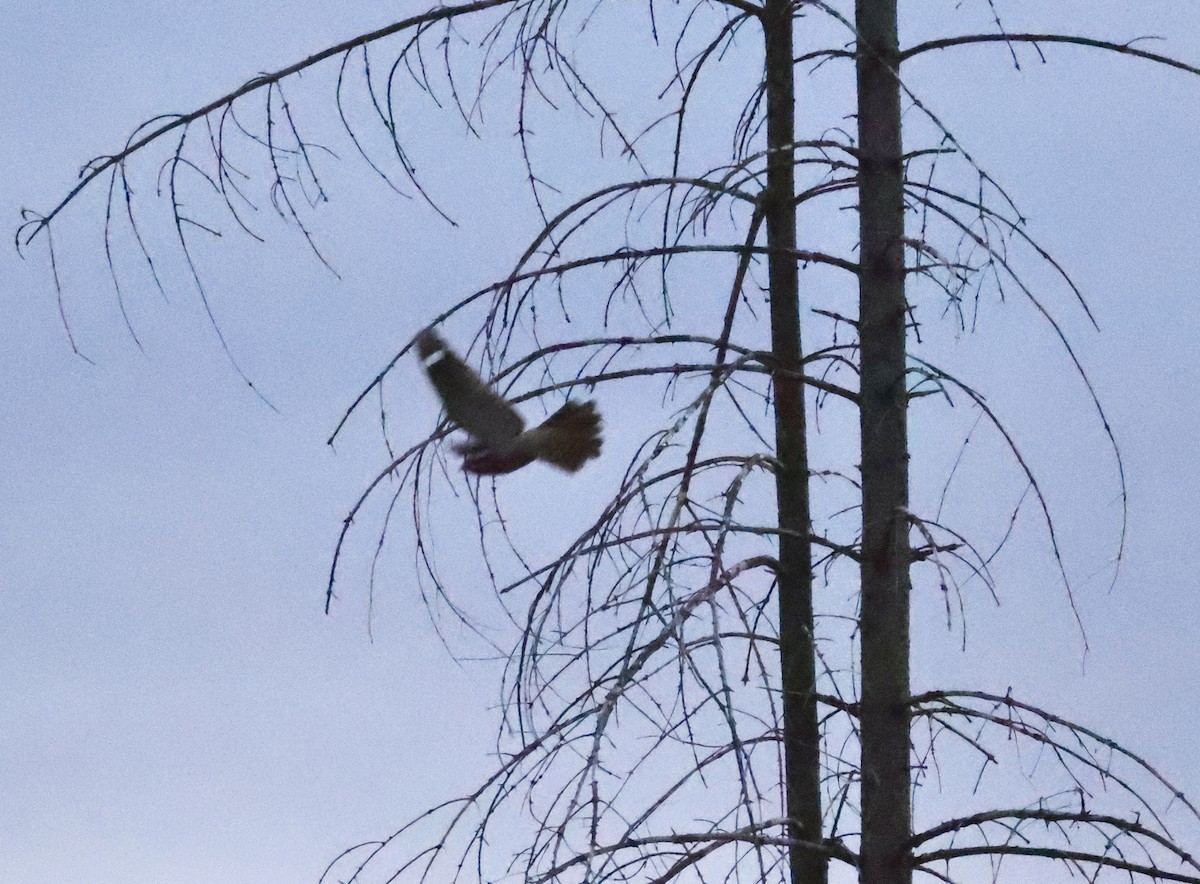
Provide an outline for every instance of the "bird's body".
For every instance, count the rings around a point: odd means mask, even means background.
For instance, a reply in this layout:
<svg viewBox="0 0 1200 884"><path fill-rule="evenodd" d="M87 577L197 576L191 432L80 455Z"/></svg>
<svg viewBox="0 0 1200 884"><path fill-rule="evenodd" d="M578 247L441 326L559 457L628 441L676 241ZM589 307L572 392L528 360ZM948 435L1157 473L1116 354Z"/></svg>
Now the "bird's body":
<svg viewBox="0 0 1200 884"><path fill-rule="evenodd" d="M471 439L455 448L463 457L464 471L488 475L510 473L538 459L569 472L575 472L588 460L599 456L601 447L600 418L593 402L580 403L568 402L536 428L526 430L520 414L490 387L464 362L451 352L437 333L427 329L419 334L416 341L419 355L450 419L469 434Z"/></svg>

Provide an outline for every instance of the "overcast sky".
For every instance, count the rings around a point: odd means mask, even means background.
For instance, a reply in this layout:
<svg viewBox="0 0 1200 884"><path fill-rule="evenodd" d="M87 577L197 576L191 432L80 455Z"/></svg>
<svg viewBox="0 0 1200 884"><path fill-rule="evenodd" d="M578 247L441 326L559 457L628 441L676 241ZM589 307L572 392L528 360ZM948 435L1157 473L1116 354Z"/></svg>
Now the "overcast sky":
<svg viewBox="0 0 1200 884"><path fill-rule="evenodd" d="M430 171L451 214L470 218L454 231L417 203L391 197L344 143L316 226L340 280L314 260L299 238L274 228L265 246L231 234L202 249L202 268L235 356L279 411L251 396L231 370L179 263L164 259L167 301L142 277L125 292L142 350L126 332L103 260L101 190L66 214L54 237L71 329L89 362L73 354L60 320L44 246L19 260L10 245L0 251L0 454L0 672L0 880L6 884L311 882L342 848L389 832L428 805L466 790L488 769L498 693L487 668L451 662L403 574L384 582L369 639L364 568L344 574L332 617L322 613L329 562L342 518L387 455L366 417L334 451L323 444L348 404L419 326L457 297L503 275L537 230L506 121L474 143L449 112L417 163ZM915 600L915 687L947 683L1016 693L1134 747L1189 794L1200 792L1194 746L1200 673L1196 445L1200 430L1198 347L1200 80L1082 51L1048 51L1048 66L1026 51L1019 73L1001 48L916 63L910 73L923 98L1018 201L1037 233L1083 285L1103 333L1074 316L1071 327L1124 454L1130 492L1129 546L1117 585L1109 592L1117 507L1111 455L1067 363L1020 304L990 305L988 326L960 358L1041 467L1067 543L1091 650L1086 657L1062 588L1047 576L1044 541L1001 568L1001 606L974 605L966 654L935 597ZM95 155L115 152L142 119L199 106L253 76L422 8L418 5L139 0L113 6L53 0L5 8L0 36L0 161L9 172L0 191L0 214L14 230L22 207L48 209L73 185L78 167ZM1200 61L1196 5L1180 1L1145 11L1124 3L997 4L1011 31L1065 28L1109 40L1161 34L1156 50ZM903 33L952 34L988 23L987 4L923 1ZM408 416L432 426L438 408L411 365ZM314 74L304 101L310 116L333 113L326 80ZM546 489L531 509L610 475L601 471ZM454 191L459 163L488 186ZM936 431L915 419L915 445L937 446ZM610 426L641 403L606 402ZM374 540L368 530L351 560L362 566ZM149 205L153 170L138 185Z"/></svg>

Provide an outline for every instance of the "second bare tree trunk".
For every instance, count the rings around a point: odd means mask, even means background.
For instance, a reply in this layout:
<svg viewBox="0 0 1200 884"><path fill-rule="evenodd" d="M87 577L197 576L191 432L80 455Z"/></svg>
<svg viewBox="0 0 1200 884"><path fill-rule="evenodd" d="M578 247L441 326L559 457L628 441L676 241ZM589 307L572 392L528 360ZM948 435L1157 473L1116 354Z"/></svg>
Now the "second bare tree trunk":
<svg viewBox="0 0 1200 884"><path fill-rule="evenodd" d="M902 155L896 0L858 0L856 8L859 148L860 277L859 338L861 347L860 412L862 490L861 637L862 830L860 881L864 884L907 884L912 881L906 845L911 829L909 727L909 580L908 463L906 419L903 160Z"/></svg>

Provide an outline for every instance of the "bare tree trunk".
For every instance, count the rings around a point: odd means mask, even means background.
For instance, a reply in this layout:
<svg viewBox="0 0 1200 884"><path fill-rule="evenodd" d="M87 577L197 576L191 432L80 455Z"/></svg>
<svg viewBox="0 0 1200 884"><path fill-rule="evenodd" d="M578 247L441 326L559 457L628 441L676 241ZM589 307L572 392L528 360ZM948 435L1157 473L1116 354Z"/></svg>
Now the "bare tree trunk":
<svg viewBox="0 0 1200 884"><path fill-rule="evenodd" d="M862 692L861 696L862 794L861 881L865 884L906 884L912 880L904 842L910 837L909 622L908 462L906 418L903 164L902 157L896 0L858 0L856 8L859 147L860 261L859 341L861 346L860 411L863 528L861 574Z"/></svg>
<svg viewBox="0 0 1200 884"><path fill-rule="evenodd" d="M815 658L813 640L812 566L805 406L800 343L794 167L794 99L792 6L789 0L767 0L762 18L765 36L768 157L765 208L769 255L772 348L777 368L774 376L777 468L776 481L780 532L778 584L779 596L785 779L790 835L796 841L819 842L823 839L820 785L820 740L815 689ZM823 884L827 879L827 857L819 851L793 847L789 853L792 884Z"/></svg>

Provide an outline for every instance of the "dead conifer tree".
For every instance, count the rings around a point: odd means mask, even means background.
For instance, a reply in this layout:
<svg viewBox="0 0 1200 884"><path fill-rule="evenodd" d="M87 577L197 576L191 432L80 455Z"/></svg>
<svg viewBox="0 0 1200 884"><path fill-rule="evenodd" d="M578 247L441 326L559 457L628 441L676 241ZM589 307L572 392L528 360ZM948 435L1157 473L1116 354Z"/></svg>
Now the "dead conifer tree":
<svg viewBox="0 0 1200 884"><path fill-rule="evenodd" d="M447 217L408 156L423 134L408 127L400 104L425 93L476 132L497 113L515 130L529 196L542 221L506 274L471 294L445 298L426 318L527 420L569 398L597 397L607 423L606 457L570 478L538 472L484 480L462 475L446 441L455 426L408 414L409 440L391 420L421 369L405 345L350 407L334 436L377 395L390 457L349 511L333 557L326 605L355 599L363 585L416 594L479 632L505 661L497 770L475 791L334 859L322 881L785 881L812 884L856 874L863 883L1003 879L1012 862L1056 862L1091 881L1113 876L1200 883L1200 866L1168 825L1167 810L1196 823L1197 811L1143 758L1084 727L1005 693L943 689L914 694L909 675L911 594L995 592L989 553L913 501L909 413L940 401L963 405L1008 446L1028 489L1010 516L1037 511L1059 557L1049 499L986 398L922 351L921 329L939 320L965 330L973 300L1016 292L1053 328L1111 439L1113 435L1047 293L1025 279L1029 264L1051 268L1062 291L1080 295L1069 275L1036 241L1012 197L904 78L910 60L993 42L1019 56L1087 48L1197 75L1197 68L1139 46L1071 34L1006 32L995 9L996 31L904 44L895 0L725 0L681 6L481 0L428 9L256 79L194 111L145 123L120 152L95 160L57 208L27 215L16 242L27 251L89 185L109 181L105 242L127 238L155 271L128 176L132 163L166 145L161 178L182 255L208 310L193 239L215 229L184 196L200 182L234 226L254 231L252 187L319 252L308 218L325 196L320 170L327 157L302 129L284 92L301 72L338 65L334 106L348 142L386 186L419 197L431 218ZM378 570L346 573L342 553L375 522ZM605 157L594 183L570 136L583 120L595 126ZM977 766L1015 770L1002 802L978 807ZM1029 745L1056 767L1026 776L1009 748ZM464 604L455 583L491 584L490 605ZM913 783L928 785L937 767L946 800L914 802Z"/></svg>

